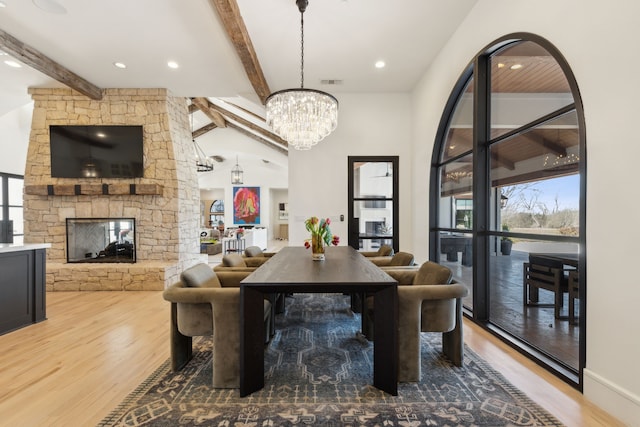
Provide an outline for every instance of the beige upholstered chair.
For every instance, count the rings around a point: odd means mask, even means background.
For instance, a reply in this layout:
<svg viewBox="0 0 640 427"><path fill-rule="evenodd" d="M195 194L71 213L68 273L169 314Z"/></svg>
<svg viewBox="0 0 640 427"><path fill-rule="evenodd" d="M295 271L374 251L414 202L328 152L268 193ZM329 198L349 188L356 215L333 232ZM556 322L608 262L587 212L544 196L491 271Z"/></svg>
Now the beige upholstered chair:
<svg viewBox="0 0 640 427"><path fill-rule="evenodd" d="M411 266L414 264L414 255L403 251L396 253L392 256L372 256L366 258L376 265L384 269L388 267ZM351 310L355 313L362 313L362 302L365 298L364 294L360 293L353 293L350 295L351 303ZM365 324L365 318L364 314L362 319L363 323L362 328L365 335L367 327Z"/></svg>
<svg viewBox="0 0 640 427"><path fill-rule="evenodd" d="M214 267L214 271L218 272L221 271L254 271L258 267L270 259L267 257L256 257L248 258L238 254L233 253L224 255L220 264L219 264Z"/></svg>
<svg viewBox="0 0 640 427"><path fill-rule="evenodd" d="M392 247L388 245L381 245L379 249L376 251L360 251L359 253L366 257L373 257L392 256L394 255L394 251Z"/></svg>
<svg viewBox="0 0 640 427"><path fill-rule="evenodd" d="M221 264L216 265L212 270L217 273L226 272L248 272L250 273L256 270L256 268L268 261L270 257L259 256L255 257L245 257L239 254L234 253L223 256ZM275 314L284 312L285 308L285 294L275 293L273 294L269 294L269 299L273 305L272 308L272 316L275 320ZM275 326L273 321L272 323L271 334L275 333Z"/></svg>
<svg viewBox="0 0 640 427"><path fill-rule="evenodd" d="M414 264L414 255L410 253L400 251L396 253L391 257L387 256L381 257L369 257L368 259L375 264L380 267L387 266L408 266Z"/></svg>
<svg viewBox="0 0 640 427"><path fill-rule="evenodd" d="M443 353L457 366L462 366L464 349L462 315L462 298L468 294L467 288L461 284L451 283L452 273L448 268L433 262L426 262L417 269L384 269L388 274L398 281L399 316L398 321L399 365L398 380L402 382L420 381L421 373L420 332L442 332L442 345ZM373 339L373 302L371 298L367 303L367 311L370 328L368 338Z"/></svg>
<svg viewBox="0 0 640 427"><path fill-rule="evenodd" d="M213 386L217 388L239 388L240 306L240 294L239 283L251 272L224 272L217 274L206 264L198 264L185 270L181 275L181 280L165 290L163 294L164 299L171 302L171 357L173 371L179 370L192 358L192 337L213 335L212 357L213 361ZM264 301L265 341L269 339L271 328L271 303Z"/></svg>
<svg viewBox="0 0 640 427"><path fill-rule="evenodd" d="M270 257L276 254L274 253L276 252L263 252L261 248L257 246L250 246L245 249L244 254L245 258L262 257Z"/></svg>

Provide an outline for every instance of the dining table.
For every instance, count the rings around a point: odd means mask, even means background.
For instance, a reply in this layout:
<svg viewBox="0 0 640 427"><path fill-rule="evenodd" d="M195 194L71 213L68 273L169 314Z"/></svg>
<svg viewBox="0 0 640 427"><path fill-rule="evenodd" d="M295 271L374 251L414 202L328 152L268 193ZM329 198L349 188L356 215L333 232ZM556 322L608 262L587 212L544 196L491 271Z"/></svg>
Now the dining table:
<svg viewBox="0 0 640 427"><path fill-rule="evenodd" d="M261 309L265 295L279 293L336 293L340 294L365 292L374 296L375 336L373 346L373 385L378 388L392 395L397 395L398 347L398 306L397 281L383 271L350 246L337 246L325 248L325 260L317 261L312 259L311 251L304 248L290 246L282 249L240 283L240 335L240 395L244 397L264 387L264 333L262 311Z"/></svg>

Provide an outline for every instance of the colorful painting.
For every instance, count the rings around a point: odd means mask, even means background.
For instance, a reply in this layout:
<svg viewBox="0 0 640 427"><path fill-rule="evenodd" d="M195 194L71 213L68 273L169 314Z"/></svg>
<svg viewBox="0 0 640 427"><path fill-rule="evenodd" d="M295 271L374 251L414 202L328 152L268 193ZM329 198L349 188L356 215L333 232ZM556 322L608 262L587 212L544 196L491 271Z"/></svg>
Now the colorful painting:
<svg viewBox="0 0 640 427"><path fill-rule="evenodd" d="M233 190L234 224L250 224L255 225L260 224L260 187L234 187Z"/></svg>

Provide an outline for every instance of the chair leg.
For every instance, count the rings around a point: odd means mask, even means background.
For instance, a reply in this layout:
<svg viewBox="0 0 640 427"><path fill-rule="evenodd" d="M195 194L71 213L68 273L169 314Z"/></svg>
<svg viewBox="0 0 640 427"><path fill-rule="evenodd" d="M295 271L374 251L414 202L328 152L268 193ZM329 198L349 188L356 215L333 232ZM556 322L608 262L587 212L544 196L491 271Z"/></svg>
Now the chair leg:
<svg viewBox="0 0 640 427"><path fill-rule="evenodd" d="M456 326L452 331L443 333L442 338L442 343L443 353L453 362L455 366L462 366L463 364L464 345L463 338L462 304L461 299L456 299Z"/></svg>
<svg viewBox="0 0 640 427"><path fill-rule="evenodd" d="M186 336L179 332L177 322L177 303L171 303L171 320L170 331L171 353L172 370L177 371L183 368L192 357L192 337Z"/></svg>

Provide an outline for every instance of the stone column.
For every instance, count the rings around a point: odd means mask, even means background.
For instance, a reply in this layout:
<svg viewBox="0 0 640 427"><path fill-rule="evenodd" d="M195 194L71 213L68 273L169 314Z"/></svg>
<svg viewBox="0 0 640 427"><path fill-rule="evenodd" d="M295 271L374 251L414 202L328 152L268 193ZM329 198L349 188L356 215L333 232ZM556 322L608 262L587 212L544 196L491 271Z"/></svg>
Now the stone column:
<svg viewBox="0 0 640 427"><path fill-rule="evenodd" d="M25 243L50 243L52 247L47 254L47 290L161 290L175 281L183 269L193 264L199 259L199 194L186 99L172 96L166 89L106 89L102 100L96 101L70 89L29 89L35 104L25 174L25 186L110 184L123 186L153 184L162 190L156 195L68 195L64 196L24 194ZM144 141L144 177L132 179L83 178L52 178L50 164L49 125L142 125ZM133 264L66 264L66 237L65 220L70 217L132 217L136 219L136 247L137 262Z"/></svg>

